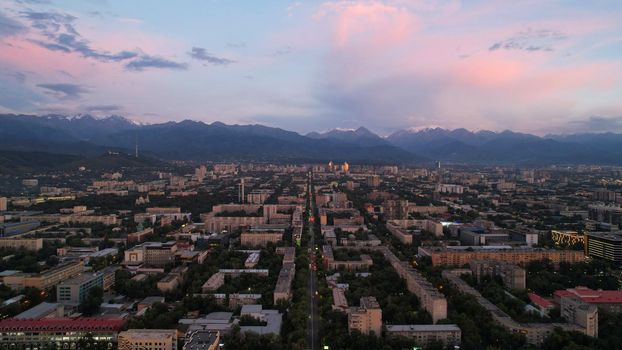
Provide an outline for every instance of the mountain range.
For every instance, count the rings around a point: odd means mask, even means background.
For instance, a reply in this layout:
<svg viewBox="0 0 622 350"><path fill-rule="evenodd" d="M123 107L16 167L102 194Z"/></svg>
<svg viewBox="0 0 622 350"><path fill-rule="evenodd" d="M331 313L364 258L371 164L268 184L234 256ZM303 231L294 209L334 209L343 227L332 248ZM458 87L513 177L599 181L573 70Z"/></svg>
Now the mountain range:
<svg viewBox="0 0 622 350"><path fill-rule="evenodd" d="M325 132L312 132L305 135L277 128L260 125L229 125L219 122L207 123L188 120L147 125L138 124L120 116L101 118L85 115L70 117L59 115L36 116L35 115L0 115L0 152L12 152L10 159L15 159L17 152L44 152L53 154L94 157L109 151L133 154L137 145L141 155L164 160L304 162L334 162L419 164L430 163L435 160L464 164L519 164L526 165L561 164L622 164L622 135L613 133L595 134L552 135L540 136L509 131L500 132L434 128L419 130L400 130L386 137L381 137L363 127L356 129L336 129Z"/></svg>
<svg viewBox="0 0 622 350"><path fill-rule="evenodd" d="M61 154L94 156L109 151L133 153L137 145L141 154L166 160L308 162L348 161L362 163L403 163L424 162L428 159L385 142L378 144L364 144L331 137L318 139L301 135L291 131L259 125L229 125L219 122L209 124L190 120L147 125L139 125L119 116L101 118L85 115L71 118L57 115L38 116L26 115L0 115L0 150L57 153Z"/></svg>

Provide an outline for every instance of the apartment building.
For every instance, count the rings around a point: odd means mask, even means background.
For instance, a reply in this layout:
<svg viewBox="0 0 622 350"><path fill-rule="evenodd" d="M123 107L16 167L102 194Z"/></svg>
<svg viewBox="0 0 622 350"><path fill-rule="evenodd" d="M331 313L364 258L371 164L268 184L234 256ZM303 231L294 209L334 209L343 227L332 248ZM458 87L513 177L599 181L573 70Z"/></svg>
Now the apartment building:
<svg viewBox="0 0 622 350"><path fill-rule="evenodd" d="M382 311L375 297L362 297L360 300L360 306L356 307L350 307L348 311L348 329L350 332L355 331L359 331L360 333L368 335L373 332L375 335L380 336L382 331Z"/></svg>
<svg viewBox="0 0 622 350"><path fill-rule="evenodd" d="M422 308L429 312L432 317L434 323L447 318L447 301L442 293L441 293L423 276L417 271L408 264L410 263L401 261L385 246L377 248L390 263L399 276L407 281L407 289L418 297Z"/></svg>
<svg viewBox="0 0 622 350"><path fill-rule="evenodd" d="M203 284L202 288L202 292L205 293L216 291L218 289L223 285L224 285L225 279L225 274L220 272L218 272L214 274Z"/></svg>
<svg viewBox="0 0 622 350"><path fill-rule="evenodd" d="M247 231L243 232L240 237L240 243L242 246L253 247L264 247L268 245L268 243L276 243L284 239L283 238L284 230L270 229L254 229Z"/></svg>
<svg viewBox="0 0 622 350"><path fill-rule="evenodd" d="M518 266L510 263L480 260L475 260L470 263L471 270L478 283L484 277L501 277L505 287L511 289L524 290L526 287L526 271Z"/></svg>
<svg viewBox="0 0 622 350"><path fill-rule="evenodd" d="M435 325L386 325L387 335L400 336L411 338L415 341L417 345L425 347L429 346L432 342L439 342L446 346L450 345L457 346L461 344L461 330L456 324L437 324Z"/></svg>
<svg viewBox="0 0 622 350"><path fill-rule="evenodd" d="M560 312L562 317L569 323L576 324L585 329L585 334L592 337L598 337L598 307L583 301L577 297L562 297L560 300Z"/></svg>
<svg viewBox="0 0 622 350"><path fill-rule="evenodd" d="M536 248L526 248L528 247L515 248L508 246L454 246L440 247L422 246L418 248L418 255L431 257L433 266L442 266L446 265L455 266L462 266L474 260L485 260L509 262L516 264L524 264L533 261L548 259L557 265L561 262L575 263L584 261L585 257L583 251L565 250L551 250Z"/></svg>
<svg viewBox="0 0 622 350"><path fill-rule="evenodd" d="M36 251L42 249L43 243L43 238L31 239L9 238L0 238L0 248L5 248L18 249L23 248L27 250Z"/></svg>
<svg viewBox="0 0 622 350"><path fill-rule="evenodd" d="M273 297L274 305L280 300L291 300L291 285L294 278L295 272L295 264L292 262L284 262L280 271L279 274L274 291Z"/></svg>

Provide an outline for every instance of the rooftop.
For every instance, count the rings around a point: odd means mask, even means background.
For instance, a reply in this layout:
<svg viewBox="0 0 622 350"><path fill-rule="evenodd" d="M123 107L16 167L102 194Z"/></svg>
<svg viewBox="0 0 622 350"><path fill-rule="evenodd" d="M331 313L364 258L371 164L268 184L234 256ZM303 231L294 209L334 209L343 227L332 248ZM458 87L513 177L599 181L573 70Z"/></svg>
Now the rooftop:
<svg viewBox="0 0 622 350"><path fill-rule="evenodd" d="M622 303L622 291L610 290L595 290L585 287L575 287L575 288L563 290L557 290L554 294L556 298L567 297L571 297L575 296L585 302L590 303Z"/></svg>
<svg viewBox="0 0 622 350"><path fill-rule="evenodd" d="M163 336L174 338L176 335L176 330L172 329L129 329L119 334L119 336L124 335L131 335L133 339L140 338L153 339L154 335Z"/></svg>
<svg viewBox="0 0 622 350"><path fill-rule="evenodd" d="M120 331L126 323L126 319L118 318L53 318L36 320L28 319L18 319L12 318L0 321L0 331L31 331L56 332L79 331Z"/></svg>
<svg viewBox="0 0 622 350"><path fill-rule="evenodd" d="M538 306L542 308L550 308L554 306L554 304L550 301L534 293L528 293L528 296L531 302Z"/></svg>
<svg viewBox="0 0 622 350"><path fill-rule="evenodd" d="M456 331L460 331L460 328L455 324L435 324L433 325L424 324L420 325L386 325L387 331L392 332L404 332L408 331L415 332L427 332Z"/></svg>
<svg viewBox="0 0 622 350"><path fill-rule="evenodd" d="M206 349L217 341L218 341L219 337L218 332L216 332L205 330L196 330L186 333L186 341L183 349L192 350L197 350Z"/></svg>
<svg viewBox="0 0 622 350"><path fill-rule="evenodd" d="M622 242L622 231L619 231L615 232L591 232L587 235L591 238L598 238L616 242Z"/></svg>
<svg viewBox="0 0 622 350"><path fill-rule="evenodd" d="M38 319L55 311L59 307L59 303L51 303L43 302L15 316L14 315L14 319Z"/></svg>

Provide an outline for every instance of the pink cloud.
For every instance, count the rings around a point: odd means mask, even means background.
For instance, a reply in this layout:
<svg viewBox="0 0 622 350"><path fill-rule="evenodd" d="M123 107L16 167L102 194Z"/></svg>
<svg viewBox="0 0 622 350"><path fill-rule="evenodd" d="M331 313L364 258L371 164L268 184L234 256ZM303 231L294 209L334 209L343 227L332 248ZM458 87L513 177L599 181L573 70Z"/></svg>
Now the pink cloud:
<svg viewBox="0 0 622 350"><path fill-rule="evenodd" d="M402 7L397 7L377 2L335 2L323 4L314 17L317 20L323 20L330 19L333 32L333 41L335 46L342 47L354 43L369 45L376 47L398 43L403 41L419 29L418 18Z"/></svg>

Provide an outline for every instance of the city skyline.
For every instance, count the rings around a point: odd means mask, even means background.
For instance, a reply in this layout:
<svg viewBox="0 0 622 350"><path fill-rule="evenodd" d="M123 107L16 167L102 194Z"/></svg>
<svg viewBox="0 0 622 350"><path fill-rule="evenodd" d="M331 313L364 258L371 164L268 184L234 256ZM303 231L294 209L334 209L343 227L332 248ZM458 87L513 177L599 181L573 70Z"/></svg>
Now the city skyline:
<svg viewBox="0 0 622 350"><path fill-rule="evenodd" d="M233 124L260 124L274 126L302 133L363 126L383 136L399 129L433 127L502 131L506 129L537 134L556 133L622 131L622 108L616 98L622 94L620 3L610 2L589 3L527 2L516 4L461 2L265 2L258 3L198 2L181 5L162 3L103 1L99 2L6 1L0 8L0 113L120 114L138 122L153 123L186 119Z"/></svg>

